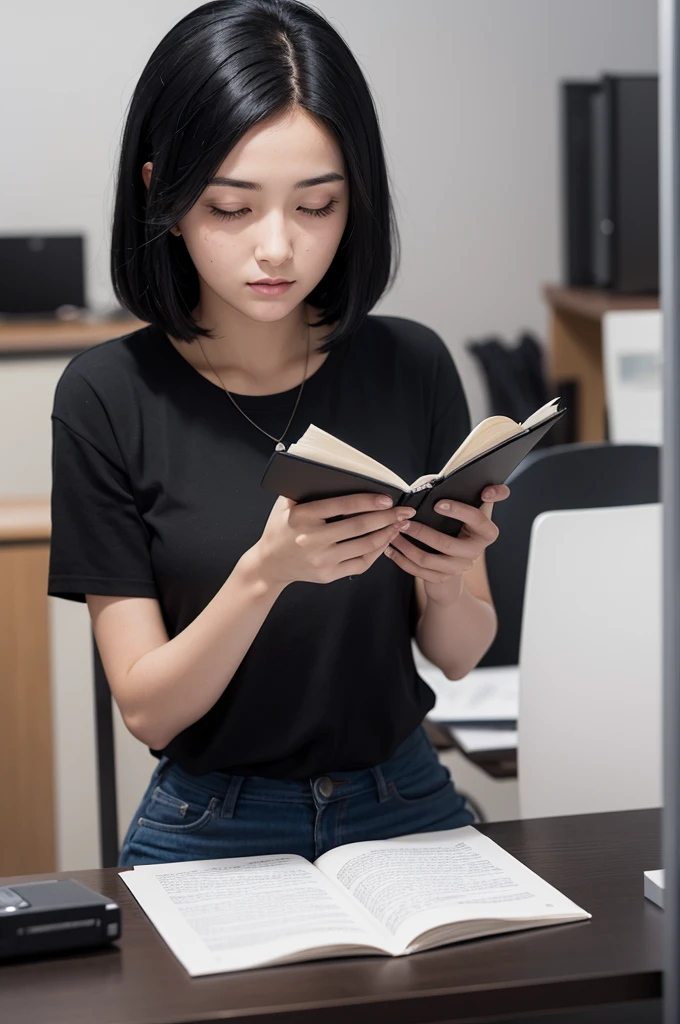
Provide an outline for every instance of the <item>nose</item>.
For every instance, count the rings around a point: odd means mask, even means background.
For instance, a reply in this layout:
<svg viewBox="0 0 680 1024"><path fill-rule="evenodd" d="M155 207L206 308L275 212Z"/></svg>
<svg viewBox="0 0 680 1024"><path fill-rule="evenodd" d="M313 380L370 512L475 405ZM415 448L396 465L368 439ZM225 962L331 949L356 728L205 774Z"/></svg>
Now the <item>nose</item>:
<svg viewBox="0 0 680 1024"><path fill-rule="evenodd" d="M260 224L260 232L255 253L255 259L277 267L284 264L291 259L293 254L290 233L285 216L273 210L269 215L263 218Z"/></svg>

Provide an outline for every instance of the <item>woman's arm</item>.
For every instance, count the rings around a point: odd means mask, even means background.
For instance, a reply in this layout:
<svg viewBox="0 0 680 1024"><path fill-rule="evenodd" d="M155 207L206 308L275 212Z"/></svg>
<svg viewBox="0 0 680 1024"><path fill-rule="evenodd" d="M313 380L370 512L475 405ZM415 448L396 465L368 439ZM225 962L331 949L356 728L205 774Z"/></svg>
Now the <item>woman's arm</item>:
<svg viewBox="0 0 680 1024"><path fill-rule="evenodd" d="M135 737L153 749L162 749L181 731L204 715L216 702L233 676L284 586L267 581L260 573L258 559L250 548L241 558L218 592L197 617L178 635L169 640L157 599L86 595L98 648L109 684L126 726Z"/></svg>
<svg viewBox="0 0 680 1024"><path fill-rule="evenodd" d="M417 604L419 614L415 639L422 653L450 679L459 679L476 667L494 640L497 630L497 618L489 587L485 563L485 555L483 551L471 568L463 574L463 587L461 595L455 603L449 606L427 600L423 579L415 578Z"/></svg>
<svg viewBox="0 0 680 1024"><path fill-rule="evenodd" d="M376 495L358 493L299 504L282 496L276 498L260 540L244 553L214 598L181 632L169 640L157 599L87 595L95 636L109 685L129 731L153 749L163 749L177 734L209 712L231 680L275 602L289 582L297 580L323 584L368 569L398 532L399 524L414 511L398 507L382 508ZM336 516L343 516L343 522L328 522Z"/></svg>

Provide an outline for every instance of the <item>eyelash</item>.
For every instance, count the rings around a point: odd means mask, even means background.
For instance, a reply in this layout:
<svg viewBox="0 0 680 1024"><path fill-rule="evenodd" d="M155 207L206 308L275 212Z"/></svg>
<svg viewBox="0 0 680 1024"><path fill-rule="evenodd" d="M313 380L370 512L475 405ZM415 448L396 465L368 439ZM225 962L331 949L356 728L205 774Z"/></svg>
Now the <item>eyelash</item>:
<svg viewBox="0 0 680 1024"><path fill-rule="evenodd" d="M299 208L307 215L316 217L329 215L333 210L338 201L333 197L325 207L318 209L312 210L304 208ZM247 212L247 208L239 211L225 211L210 205L209 209L212 214L223 219L227 218L232 219L239 218Z"/></svg>

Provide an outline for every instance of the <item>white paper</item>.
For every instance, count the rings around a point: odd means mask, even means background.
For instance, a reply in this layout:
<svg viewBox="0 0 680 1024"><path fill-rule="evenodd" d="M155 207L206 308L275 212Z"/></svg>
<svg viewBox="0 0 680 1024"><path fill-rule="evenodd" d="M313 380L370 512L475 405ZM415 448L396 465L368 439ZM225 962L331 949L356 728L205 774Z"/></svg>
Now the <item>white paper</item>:
<svg viewBox="0 0 680 1024"><path fill-rule="evenodd" d="M412 641L414 660L418 674L434 691L436 699L435 705L428 715L429 720L438 722L463 725L473 722L485 723L494 722L513 724L517 722L519 706L519 666L506 666L475 669L460 680L449 680L441 670L422 655L414 641Z"/></svg>
<svg viewBox="0 0 680 1024"><path fill-rule="evenodd" d="M644 895L662 908L664 907L665 883L665 876L664 869L644 871Z"/></svg>
<svg viewBox="0 0 680 1024"><path fill-rule="evenodd" d="M326 950L323 955L348 955L343 943L351 948L375 946L375 939L365 927L361 914L310 862L296 855L273 855L138 866L118 873L177 958L192 976L238 970L293 959L313 959L313 954L298 955L308 949Z"/></svg>
<svg viewBox="0 0 680 1024"><path fill-rule="evenodd" d="M489 923L486 933L587 918L591 916L472 826L455 829L397 837L376 843L366 842L351 844L327 852L316 861L317 866L347 890L382 927L388 931L405 951L422 932L455 922L476 922L474 933L484 934L484 922ZM508 922L508 928L498 927L498 921ZM466 937L465 927L459 934Z"/></svg>
<svg viewBox="0 0 680 1024"><path fill-rule="evenodd" d="M518 736L518 731L514 729L497 728L497 729L454 727L450 727L449 731L456 741L466 753L474 753L492 750L512 750L517 748Z"/></svg>

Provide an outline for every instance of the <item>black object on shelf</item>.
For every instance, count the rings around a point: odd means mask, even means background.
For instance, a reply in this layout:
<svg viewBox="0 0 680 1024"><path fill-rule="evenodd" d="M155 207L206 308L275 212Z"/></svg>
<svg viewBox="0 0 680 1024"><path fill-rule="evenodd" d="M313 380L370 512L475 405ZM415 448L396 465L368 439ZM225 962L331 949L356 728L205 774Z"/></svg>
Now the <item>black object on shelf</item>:
<svg viewBox="0 0 680 1024"><path fill-rule="evenodd" d="M560 396L566 408L564 417L557 423L551 432L553 445L561 445L575 443L579 440L578 435L578 427L580 412L580 389L578 380L558 380L555 385L555 394ZM609 435L605 434L605 440Z"/></svg>
<svg viewBox="0 0 680 1024"><path fill-rule="evenodd" d="M563 278L567 286L604 288L620 294L657 294L659 290L658 143L658 75L603 75L599 81L561 82L561 101Z"/></svg>
<svg viewBox="0 0 680 1024"><path fill-rule="evenodd" d="M539 408L558 395L549 393L543 363L543 354L540 344L532 334L524 331L515 346L506 345L497 338L468 341L465 347L480 363L485 379L490 405L489 415L506 415L520 424ZM542 437L535 445L535 450L557 443L552 435L559 432L562 423L557 423L554 428ZM567 395L561 395L563 406L568 403Z"/></svg>

